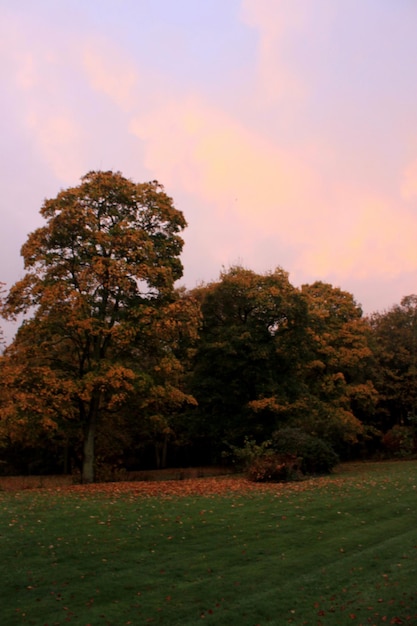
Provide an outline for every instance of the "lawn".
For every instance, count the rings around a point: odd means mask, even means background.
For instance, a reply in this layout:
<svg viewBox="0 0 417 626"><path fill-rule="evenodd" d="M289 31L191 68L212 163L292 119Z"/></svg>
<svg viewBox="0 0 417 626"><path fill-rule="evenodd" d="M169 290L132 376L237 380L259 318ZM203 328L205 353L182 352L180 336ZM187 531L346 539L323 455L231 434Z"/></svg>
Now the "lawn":
<svg viewBox="0 0 417 626"><path fill-rule="evenodd" d="M95 486L71 486L15 491L0 490L0 522L2 599L0 605L0 624L6 626L22 625L53 626L71 623L77 626L163 624L169 626L207 623L217 626L320 625L417 624L417 462L351 464L341 466L334 475L291 484L257 485L236 477L204 478L178 481L104 484Z"/></svg>

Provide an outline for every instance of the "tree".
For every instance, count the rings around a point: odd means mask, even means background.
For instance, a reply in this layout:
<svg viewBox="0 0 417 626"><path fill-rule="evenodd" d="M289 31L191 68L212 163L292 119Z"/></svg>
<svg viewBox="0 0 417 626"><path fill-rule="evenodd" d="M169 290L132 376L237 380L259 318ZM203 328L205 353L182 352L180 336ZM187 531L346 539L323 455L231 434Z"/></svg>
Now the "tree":
<svg viewBox="0 0 417 626"><path fill-rule="evenodd" d="M306 306L298 291L290 284L287 273L279 267L273 272L261 275L236 265L220 275L220 280L195 290L194 295L200 301L203 319L194 364L192 380L192 392L199 404L198 418L195 422L200 436L204 434L208 442L214 442L217 447L225 440L232 444L242 443L245 436L253 436L260 440L267 439L280 423L291 416L299 394L298 377L299 349L303 342Z"/></svg>
<svg viewBox="0 0 417 626"><path fill-rule="evenodd" d="M5 344L4 337L3 329L0 325L0 355L2 352ZM0 282L0 311L3 303L4 286L4 283Z"/></svg>
<svg viewBox="0 0 417 626"><path fill-rule="evenodd" d="M380 426L384 432L395 426L408 426L417 424L417 295L408 295L402 299L400 305L396 305L384 312L372 314L369 320L372 331L373 350L378 364L378 375L376 379L376 384L380 394L380 402L378 408L378 417Z"/></svg>
<svg viewBox="0 0 417 626"><path fill-rule="evenodd" d="M102 415L117 410L136 389L141 369L141 352L156 310L168 305L172 299L174 282L182 275L181 253L183 242L179 234L186 225L183 214L177 210L158 182L136 184L119 173L97 171L82 177L80 185L60 192L56 198L45 201L40 212L48 223L30 234L22 249L26 274L10 290L3 308L3 315L9 319L23 313L30 317L21 327L13 344L6 353L8 386L16 389L22 398L15 406L15 421L31 419L44 428L46 418L51 429L79 431L83 445L82 481L94 482L95 441ZM39 398L33 405L28 405L28 393Z"/></svg>
<svg viewBox="0 0 417 626"><path fill-rule="evenodd" d="M168 449L173 447L177 450L180 446L184 428L182 422L183 410L196 405L196 401L187 388L185 379L197 336L200 319L200 311L198 302L182 288L176 290L173 299L166 305L155 310L151 323L141 337L141 345L137 347L141 360L142 369L141 382L122 411L128 415L137 414L142 417L128 428L124 428L132 437L130 446L131 460L135 463L134 454L152 447L157 468L166 467L168 460Z"/></svg>
<svg viewBox="0 0 417 626"><path fill-rule="evenodd" d="M348 444L357 444L358 437L365 434L363 421L374 413L377 400L377 393L372 380L373 372L373 358L370 342L369 326L352 294L326 283L318 281L310 285L303 285L301 291L307 304L309 314L308 327L308 338L304 353L305 383L307 391L303 421L304 427L311 434L315 434L325 439L341 451Z"/></svg>

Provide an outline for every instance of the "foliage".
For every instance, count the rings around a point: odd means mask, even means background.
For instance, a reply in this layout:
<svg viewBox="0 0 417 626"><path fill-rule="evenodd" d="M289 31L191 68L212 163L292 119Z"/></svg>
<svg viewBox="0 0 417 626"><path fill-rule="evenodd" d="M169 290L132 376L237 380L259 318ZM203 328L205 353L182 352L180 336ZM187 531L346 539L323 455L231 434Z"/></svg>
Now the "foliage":
<svg viewBox="0 0 417 626"><path fill-rule="evenodd" d="M5 283L4 283L0 281L0 310L2 309L4 296L5 292ZM3 328L0 325L0 356L3 351L5 344Z"/></svg>
<svg viewBox="0 0 417 626"><path fill-rule="evenodd" d="M288 276L281 268L270 274L260 275L240 267L233 267L220 275L220 281L200 288L193 294L200 300L203 318L190 387L199 404L196 421L200 430L207 433L209 439L226 440L240 447L245 436L260 441L268 440L274 431L287 425L297 427L316 435L347 456L347 451L367 438L378 397L373 381L374 361L370 343L370 328L352 294L318 281L297 290L289 283Z"/></svg>
<svg viewBox="0 0 417 626"><path fill-rule="evenodd" d="M223 452L222 457L225 459L229 460L240 470L247 470L250 465L256 460L265 456L272 452L271 447L271 441L267 440L259 444L253 438L245 437L244 440L243 446L240 446L229 444L229 450Z"/></svg>
<svg viewBox="0 0 417 626"><path fill-rule="evenodd" d="M413 428L409 426L402 426L397 424L386 433L382 439L382 444L388 455L401 458L409 457L416 453L417 449L416 442L416 436Z"/></svg>
<svg viewBox="0 0 417 626"><path fill-rule="evenodd" d="M145 453L152 453L152 461L157 468L167 467L169 449L182 447L183 427L182 414L197 403L186 387L185 379L197 334L200 315L198 303L181 288L174 292L171 302L157 307L147 328L142 334L140 357L141 371L138 377L138 383L129 400L107 424L106 431L109 443L114 435L115 420L122 419L122 425L116 431L121 432L124 439L119 457L123 456L123 450L129 450L130 464L136 467ZM108 457L109 445L104 445L103 454Z"/></svg>
<svg viewBox="0 0 417 626"><path fill-rule="evenodd" d="M253 439L245 438L243 447L230 446L232 452L224 454L226 458L231 458L237 467L245 471L250 480L261 481L275 481L298 480L302 475L323 474L329 474L340 460L328 443L297 428L285 427L273 433L271 440L267 440L259 444Z"/></svg>
<svg viewBox="0 0 417 626"><path fill-rule="evenodd" d="M248 466L246 474L249 480L257 482L282 482L299 479L302 473L300 467L300 459L295 455L282 453L278 454L271 451L268 453L253 459Z"/></svg>
<svg viewBox="0 0 417 626"><path fill-rule="evenodd" d="M227 441L239 445L245 436L266 440L281 421L289 418L298 395L297 374L305 322L305 305L298 292L289 282L287 273L278 267L274 272L261 275L236 265L222 273L218 282L203 286L193 292L201 304L202 322L190 384L199 406L197 418L198 428L212 440Z"/></svg>
<svg viewBox="0 0 417 626"><path fill-rule="evenodd" d="M411 454L412 444L394 426L416 428L417 420L417 296L408 296L389 311L366 318L352 294L320 281L295 289L282 268L261 275L237 265L221 272L219 280L187 292L173 287L182 272L180 257L185 219L156 181L138 185L113 172L89 172L79 186L59 193L55 199L45 201L41 213L48 223L30 234L22 249L26 272L4 299L0 282L0 308L4 318L26 315L12 344L0 358L0 441L9 470L51 458L51 467L78 472L85 483L94 480L95 463L102 479L122 475L126 468L165 467L181 458L190 463L218 463L227 441L237 463L273 465L272 454L303 456L302 472L329 472L336 462L335 452L344 459L372 450L384 438L385 449L398 456ZM289 429L299 429L288 449L277 444L273 432ZM31 458L36 448L42 451L37 459Z"/></svg>
<svg viewBox="0 0 417 626"><path fill-rule="evenodd" d="M276 482L300 479L301 471L299 460L296 455L287 453L277 453L269 439L259 444L253 439L245 437L243 447L230 445L230 452L224 452L223 457L227 459L231 459L236 468L244 472L248 479L257 482Z"/></svg>
<svg viewBox="0 0 417 626"><path fill-rule="evenodd" d="M302 473L307 474L326 474L330 473L339 461L338 457L328 443L315 436L310 435L297 428L286 428L276 431L273 435L271 444L274 451L281 454L292 455L299 460L299 466Z"/></svg>
<svg viewBox="0 0 417 626"><path fill-rule="evenodd" d="M25 624L164 624L190 626L204 620L222 626L238 623L247 626L258 624L415 624L416 607L415 568L417 485L417 466L415 462L345 465L333 476L285 484L262 484L236 478L186 480L161 483L126 483L74 486L15 493L0 492L2 551L0 570L3 594L0 609L0 623L10 626Z"/></svg>
<svg viewBox="0 0 417 626"><path fill-rule="evenodd" d="M187 223L157 181L137 185L116 172L90 172L83 178L80 186L60 192L55 199L46 200L40 212L48 223L30 234L22 249L26 273L9 291L2 314L12 319L21 312L31 316L21 327L2 364L2 379L6 390L2 420L13 437L18 437L29 429L39 436L46 431L62 439L68 446L82 440L83 481L94 481L95 443L102 424L117 412L143 387L144 371L143 365L151 348L159 341L158 354L163 353L169 362L177 360L169 342L169 325L176 320L173 284L183 273L179 257L183 243L179 233ZM164 310L170 322L157 325L161 318L154 312Z"/></svg>
<svg viewBox="0 0 417 626"><path fill-rule="evenodd" d="M409 295L402 299L400 305L396 305L387 311L373 314L369 321L372 331L373 349L377 363L377 367L375 379L380 397L378 408L378 425L385 433L396 425L413 425L417 412L417 295Z"/></svg>
<svg viewBox="0 0 417 626"><path fill-rule="evenodd" d="M307 304L309 313L304 365L306 394L299 421L304 429L318 435L329 442L334 447L341 449L358 442L365 434L364 422L374 413L377 400L377 394L373 381L373 355L370 344L370 331L367 321L362 316L362 310L350 293L321 282L317 282L311 285L302 285L302 292Z"/></svg>

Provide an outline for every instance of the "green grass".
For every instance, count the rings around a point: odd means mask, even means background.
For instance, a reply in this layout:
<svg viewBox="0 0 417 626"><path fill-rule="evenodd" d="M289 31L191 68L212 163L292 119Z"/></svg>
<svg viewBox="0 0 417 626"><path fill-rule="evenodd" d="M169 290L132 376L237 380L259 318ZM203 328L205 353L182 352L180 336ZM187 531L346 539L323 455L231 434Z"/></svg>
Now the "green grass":
<svg viewBox="0 0 417 626"><path fill-rule="evenodd" d="M77 626L162 624L170 626L208 623L217 626L283 624L319 626L354 624L417 624L417 461L347 466L331 477L292 485L276 485L238 493L220 489L216 495L192 495L191 481L183 481L184 496L140 496L127 485L105 488L23 491L12 493L0 492L1 589L0 626L24 625L51 626L72 623ZM160 488L155 482L156 495Z"/></svg>

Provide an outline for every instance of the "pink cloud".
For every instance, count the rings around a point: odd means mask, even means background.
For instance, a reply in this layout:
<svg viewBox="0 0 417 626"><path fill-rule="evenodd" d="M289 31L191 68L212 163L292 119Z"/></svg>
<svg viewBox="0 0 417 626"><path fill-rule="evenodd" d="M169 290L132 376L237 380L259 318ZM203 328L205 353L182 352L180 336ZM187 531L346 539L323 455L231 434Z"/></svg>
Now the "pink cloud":
<svg viewBox="0 0 417 626"><path fill-rule="evenodd" d="M146 165L151 170L161 170L164 178L170 184L181 184L191 193L195 193L216 204L221 211L221 204L238 201L240 215L249 219L260 215L266 218L274 213L279 206L291 206L299 199L301 179L307 195L314 182L306 164L287 151L282 150L266 138L246 127L219 109L208 105L198 98L191 97L185 100L170 101L144 117L138 116L132 121L131 128L133 133L147 144Z"/></svg>
<svg viewBox="0 0 417 626"><path fill-rule="evenodd" d="M301 278L312 276L326 277L336 272L342 280L353 274L362 279L371 275L391 277L417 268L417 252L414 233L417 229L417 218L405 205L379 193L371 193L343 179L325 180L316 167L315 156L321 147L308 146L290 150L244 126L236 119L196 98L171 101L144 117L137 116L131 126L131 131L145 143L145 160L148 170L157 172L169 187L184 189L204 206L210 206L211 218L234 222L235 237L228 241L213 241L212 245L218 248L218 256L224 255L224 262L241 258L251 264L260 239L276 237L276 264L280 264L279 252L283 244L294 249L293 271Z"/></svg>
<svg viewBox="0 0 417 626"><path fill-rule="evenodd" d="M409 212L405 207L395 206L387 199L376 194L372 196L361 196L357 194L339 202L338 210L348 218L338 228L333 219L330 223L321 223L321 236L316 230L317 244L305 248L298 261L298 269L309 268L310 272L319 276L327 276L336 273L341 279L346 280L352 276L362 280L370 277L392 279L404 272L415 271L417 267L417 253L414 234L417 227L417 217ZM339 189L338 197L343 198L343 189Z"/></svg>
<svg viewBox="0 0 417 626"><path fill-rule="evenodd" d="M72 112L68 111L62 111L58 114L52 115L48 112L40 110L37 112L33 111L28 113L26 120L27 126L30 130L35 141L40 155L49 166L53 173L59 180L68 184L77 180L80 175L80 162L82 162L83 142L83 130L77 122Z"/></svg>
<svg viewBox="0 0 417 626"><path fill-rule="evenodd" d="M379 56L367 55L366 38L353 45L348 36L360 21L362 33L370 33L371 53L383 51L383 36L365 28L348 2L291 0L242 0L238 41L250 41L250 47L242 50L242 65L227 75L220 66L210 67L212 48L199 50L202 59L188 60L191 38L178 27L165 29L164 15L158 25L168 37L157 46L145 30L139 46L132 38L127 44L123 29L115 30L113 38L103 23L87 11L81 24L78 20L58 26L45 10L36 22L37 12L9 11L0 24L1 65L7 112L12 110L15 140L9 146L23 146L34 164L32 175L43 188L45 172L54 180L48 189L75 183L88 169L119 169L136 180L156 178L164 184L190 224L184 256L189 266L205 266L213 278L224 264L241 262L261 272L282 264L297 282L315 279L377 281L396 280L405 271L409 277L417 270L415 238L417 219L412 207L417 195L417 164L409 129L414 127L415 106L404 106L409 87L401 87L399 76L395 94L389 80L398 80L394 65L388 80L384 71L377 90L372 83L379 68ZM335 60L327 54L339 45L331 26L337 11L337 29L346 37ZM208 69L202 80L192 72ZM355 81L365 63L367 71ZM353 84L343 78L346 69ZM345 18L352 20L345 32Z"/></svg>
<svg viewBox="0 0 417 626"><path fill-rule="evenodd" d="M121 50L117 47L113 45L107 40L100 40L96 39L85 44L82 51L82 64L92 88L103 94L116 104L123 111L127 112L134 106L138 80L138 74L137 69L126 55L122 54Z"/></svg>
<svg viewBox="0 0 417 626"><path fill-rule="evenodd" d="M406 200L414 200L417 196L417 159L408 165L403 174L403 177L401 183L401 193L402 197Z"/></svg>
<svg viewBox="0 0 417 626"><path fill-rule="evenodd" d="M305 77L294 71L294 59L292 55L292 46L294 39L310 37L309 29L314 13L317 9L316 5L298 0L282 1L270 0L243 0L241 8L241 18L244 23L257 31L259 40L257 54L257 87L252 96L262 101L268 106L285 101L293 106L305 101L308 93L308 87ZM325 11L321 13L322 29L329 22L332 12L327 6Z"/></svg>

